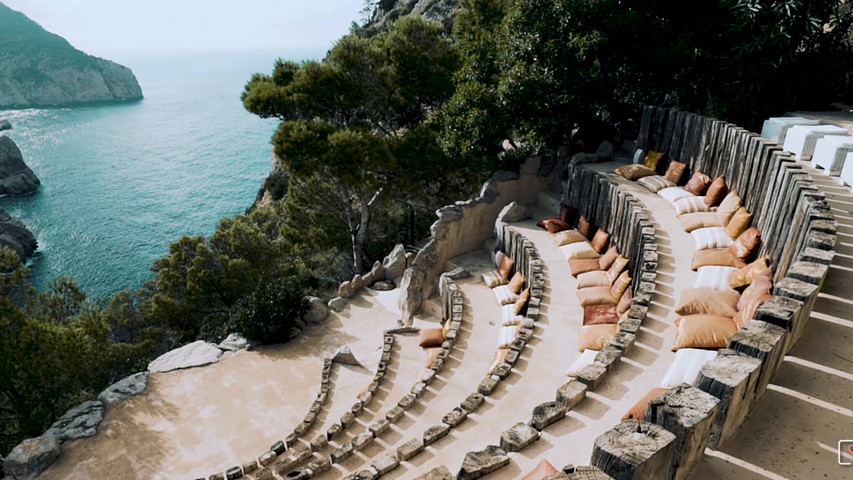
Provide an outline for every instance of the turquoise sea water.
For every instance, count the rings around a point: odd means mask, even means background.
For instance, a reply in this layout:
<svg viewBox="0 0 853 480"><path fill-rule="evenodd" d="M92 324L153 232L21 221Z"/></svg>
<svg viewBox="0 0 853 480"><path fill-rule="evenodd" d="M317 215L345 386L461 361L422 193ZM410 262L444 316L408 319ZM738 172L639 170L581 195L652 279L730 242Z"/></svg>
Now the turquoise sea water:
<svg viewBox="0 0 853 480"><path fill-rule="evenodd" d="M7 134L20 146L25 160L43 183L34 196L0 198L0 206L26 223L39 240L39 251L30 263L35 284L43 289L52 277L72 274L92 297L105 296L125 288L136 287L152 275L149 269L153 260L167 254L169 244L184 235L211 235L221 218L241 213L250 205L270 165L271 151L270 139L278 122L258 118L244 110L238 96L252 73L271 71L276 54L267 52L192 55L121 61L134 71L146 97L143 101L116 105L0 111L0 118L10 118L14 129Z"/></svg>

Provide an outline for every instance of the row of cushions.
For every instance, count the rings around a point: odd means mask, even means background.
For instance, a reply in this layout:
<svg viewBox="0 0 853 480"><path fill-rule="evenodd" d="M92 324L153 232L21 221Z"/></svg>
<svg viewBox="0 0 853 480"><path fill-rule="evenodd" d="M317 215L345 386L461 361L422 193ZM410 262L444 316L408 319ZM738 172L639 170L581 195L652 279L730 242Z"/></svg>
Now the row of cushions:
<svg viewBox="0 0 853 480"><path fill-rule="evenodd" d="M499 251L494 258L498 269L483 274L484 283L491 288L501 306L501 327L499 331L497 346L494 359L488 370L487 375L492 375L505 360L511 345L514 341L521 326L523 318L522 314L529 301L530 295L530 287L525 288L526 280L524 276L520 271L516 271L507 282L507 278L515 265L515 261L508 255ZM540 222L540 226L547 229L546 225L550 225L559 232L563 225L569 225L564 221L557 217L548 219L546 223Z"/></svg>

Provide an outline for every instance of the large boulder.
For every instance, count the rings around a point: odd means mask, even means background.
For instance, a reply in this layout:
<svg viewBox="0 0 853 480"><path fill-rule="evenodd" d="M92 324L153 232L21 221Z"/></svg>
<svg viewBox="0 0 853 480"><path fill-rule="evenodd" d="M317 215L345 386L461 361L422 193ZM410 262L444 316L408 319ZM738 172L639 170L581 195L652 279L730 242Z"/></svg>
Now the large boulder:
<svg viewBox="0 0 853 480"><path fill-rule="evenodd" d="M511 202L502 209L498 216L498 222L513 223L525 220L531 218L531 215L525 207L515 202Z"/></svg>
<svg viewBox="0 0 853 480"><path fill-rule="evenodd" d="M166 372L180 369L189 368L211 364L218 361L224 353L216 345L200 340L166 353L162 355L150 363L148 369L151 372Z"/></svg>
<svg viewBox="0 0 853 480"><path fill-rule="evenodd" d="M233 352L245 349L252 349L253 343L237 333L230 333L223 341L218 344L218 348L224 351Z"/></svg>
<svg viewBox="0 0 853 480"><path fill-rule="evenodd" d="M61 452L61 446L58 438L48 435L27 439L17 445L5 459L3 465L5 475L17 480L29 480L35 478L57 459Z"/></svg>
<svg viewBox="0 0 853 480"><path fill-rule="evenodd" d="M16 252L23 261L34 253L38 246L38 243L33 233L19 220L13 217L0 207L0 245L7 246Z"/></svg>
<svg viewBox="0 0 853 480"><path fill-rule="evenodd" d="M12 139L4 135L0 135L0 195L19 195L34 192L38 187L40 182L30 168L25 164L20 150Z"/></svg>
<svg viewBox="0 0 853 480"><path fill-rule="evenodd" d="M337 349L332 358L332 361L335 362L346 365L357 366L362 366L360 362L356 358L348 346L342 346Z"/></svg>
<svg viewBox="0 0 853 480"><path fill-rule="evenodd" d="M329 316L329 308L323 300L317 297L311 296L303 297L303 301L307 307L305 312L303 315L303 319L306 323L311 324L322 322Z"/></svg>
<svg viewBox="0 0 853 480"><path fill-rule="evenodd" d="M407 266L406 253L404 246L401 244L397 244L383 261L383 266L386 280L396 280L402 277L403 273Z"/></svg>
<svg viewBox="0 0 853 480"><path fill-rule="evenodd" d="M97 433L97 427L103 419L103 414L106 406L100 401L87 401L69 410L52 425L45 433L45 435L53 436L63 441L92 436Z"/></svg>
<svg viewBox="0 0 853 480"><path fill-rule="evenodd" d="M400 287L401 295L397 302L401 312L401 318L403 326L411 326L415 315L421 307L423 300L423 293L422 289L426 279L426 273L419 269L413 268L409 268L405 270Z"/></svg>
<svg viewBox="0 0 853 480"><path fill-rule="evenodd" d="M98 400L108 405L142 393L146 388L148 380L148 372L140 372L129 376L109 386L98 395Z"/></svg>
<svg viewBox="0 0 853 480"><path fill-rule="evenodd" d="M1 120L0 121L0 131L8 130L12 130L12 125L8 119L3 119Z"/></svg>

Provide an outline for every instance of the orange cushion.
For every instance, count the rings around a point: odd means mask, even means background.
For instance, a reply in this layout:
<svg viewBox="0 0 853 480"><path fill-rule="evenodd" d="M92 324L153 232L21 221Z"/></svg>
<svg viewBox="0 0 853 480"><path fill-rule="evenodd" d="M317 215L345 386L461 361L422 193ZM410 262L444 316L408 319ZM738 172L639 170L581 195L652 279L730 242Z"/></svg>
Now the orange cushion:
<svg viewBox="0 0 853 480"><path fill-rule="evenodd" d="M711 184L708 188L705 194L705 202L708 207L719 205L725 197L727 193L727 188L724 176L718 176Z"/></svg>
<svg viewBox="0 0 853 480"><path fill-rule="evenodd" d="M599 263L599 268L602 270L606 270L610 268L613 263L619 256L617 245L613 245L598 259Z"/></svg>
<svg viewBox="0 0 853 480"><path fill-rule="evenodd" d="M524 275L520 272L516 272L513 276L508 285L513 293L517 294L521 292L523 288L525 283L525 279Z"/></svg>
<svg viewBox="0 0 853 480"><path fill-rule="evenodd" d="M669 390L670 389L658 387L652 389L635 404L631 408L622 418L623 421L632 419L642 421L644 420L648 405L651 401Z"/></svg>
<svg viewBox="0 0 853 480"><path fill-rule="evenodd" d="M609 344L610 340L619 332L619 327L615 324L607 324L605 325L585 325L580 327L579 344L579 351L582 352L587 349L600 351Z"/></svg>
<svg viewBox="0 0 853 480"><path fill-rule="evenodd" d="M591 305L584 308L583 325L617 324L619 318L615 305Z"/></svg>
<svg viewBox="0 0 853 480"><path fill-rule="evenodd" d="M718 226L726 226L729 222L734 214L742 205L742 198L734 191L730 191L723 200L717 210L716 214Z"/></svg>
<svg viewBox="0 0 853 480"><path fill-rule="evenodd" d="M629 310L632 304L633 298L633 292L631 288L628 288L623 294L617 304L616 310L618 315L622 315Z"/></svg>
<svg viewBox="0 0 853 480"><path fill-rule="evenodd" d="M734 214L729 222L726 226L725 230L728 236L732 239L736 239L747 230L752 219L752 214L747 211L745 207L740 207Z"/></svg>
<svg viewBox="0 0 853 480"><path fill-rule="evenodd" d="M728 248L719 248L715 249L704 249L695 251L692 262L692 269L696 270L701 267L706 266L726 266L738 268L742 268L745 264L733 255Z"/></svg>
<svg viewBox="0 0 853 480"><path fill-rule="evenodd" d="M614 170L614 173L622 176L628 180L634 181L648 176L655 175L655 171L642 164L634 164L621 167Z"/></svg>
<svg viewBox="0 0 853 480"><path fill-rule="evenodd" d="M607 276L611 283L615 282L615 281L619 276L622 272L624 268L628 265L629 261L628 259L621 255L618 255L611 265L607 271Z"/></svg>
<svg viewBox="0 0 853 480"><path fill-rule="evenodd" d="M584 273L601 270L600 265L600 260L605 257L601 257L598 259L585 259L573 258L568 261L570 268L571 274L576 277L581 274Z"/></svg>
<svg viewBox="0 0 853 480"><path fill-rule="evenodd" d="M432 347L426 349L427 360L425 366L427 369L431 368L433 364L438 357L442 350L442 347Z"/></svg>
<svg viewBox="0 0 853 480"><path fill-rule="evenodd" d="M551 463L544 459L543 459L534 470L530 472L521 479L524 480L542 480L549 476L554 475L560 473Z"/></svg>
<svg viewBox="0 0 853 480"><path fill-rule="evenodd" d="M763 256L746 266L732 273L729 278L730 286L734 289L750 285L762 273L769 268L768 262L769 258L768 256Z"/></svg>
<svg viewBox="0 0 853 480"><path fill-rule="evenodd" d="M671 351L676 351L683 348L718 349L727 347L730 338L737 332L738 328L731 317L698 314L680 317L675 322L677 327L675 340Z"/></svg>
<svg viewBox="0 0 853 480"><path fill-rule="evenodd" d="M586 217L582 215L579 220L578 231L587 239L591 238L592 231L593 229L591 224Z"/></svg>
<svg viewBox="0 0 853 480"><path fill-rule="evenodd" d="M599 228L591 242L592 247L599 253L604 253L610 238L610 234L603 230L604 229Z"/></svg>
<svg viewBox="0 0 853 480"><path fill-rule="evenodd" d="M768 268L757 277L744 292L738 303L738 312L733 319L736 326L740 329L753 318L760 304L771 298L772 280L772 270Z"/></svg>
<svg viewBox="0 0 853 480"><path fill-rule="evenodd" d="M723 226L718 222L717 212L696 212L682 215L678 218L682 225L685 231L689 233L700 228L717 227Z"/></svg>
<svg viewBox="0 0 853 480"><path fill-rule="evenodd" d="M498 270L500 274L503 279L508 281L512 272L515 262L513 258L505 254L500 258L500 262L498 266Z"/></svg>
<svg viewBox="0 0 853 480"><path fill-rule="evenodd" d="M616 305L617 301L611 293L611 286L601 286L599 287L593 287L578 289L577 294L580 305L584 307L591 305Z"/></svg>
<svg viewBox="0 0 853 480"><path fill-rule="evenodd" d="M517 301L516 299L515 307L514 311L516 315L520 315L526 306L529 301L530 297L530 286L522 291L519 295Z"/></svg>
<svg viewBox="0 0 853 480"><path fill-rule="evenodd" d="M688 182L684 187L684 189L698 196L703 195L708 188L712 182L710 178L706 174L699 172L695 172L694 174Z"/></svg>
<svg viewBox="0 0 853 480"><path fill-rule="evenodd" d="M419 346L425 348L440 347L445 339L441 328L435 328L433 329L422 329L419 333Z"/></svg>
<svg viewBox="0 0 853 480"><path fill-rule="evenodd" d="M611 294L617 301L621 299L625 291L629 288L631 281L630 275L628 271L623 271L620 275L614 282L611 289Z"/></svg>
<svg viewBox="0 0 853 480"><path fill-rule="evenodd" d="M560 232L564 230L568 230L572 228L570 224L558 217L553 217L540 220L536 225L545 229L550 233L554 234Z"/></svg>
<svg viewBox="0 0 853 480"><path fill-rule="evenodd" d="M680 181L686 167L686 164L672 160L670 163L664 175L664 178L676 184Z"/></svg>
<svg viewBox="0 0 853 480"><path fill-rule="evenodd" d="M759 249L761 241L761 232L755 227L750 227L740 234L737 238L728 248L730 253L741 262L750 262Z"/></svg>
<svg viewBox="0 0 853 480"><path fill-rule="evenodd" d="M682 315L706 314L733 317L737 312L737 305L740 295L735 290L720 290L708 288L690 288L682 290L680 299L675 309L677 314Z"/></svg>

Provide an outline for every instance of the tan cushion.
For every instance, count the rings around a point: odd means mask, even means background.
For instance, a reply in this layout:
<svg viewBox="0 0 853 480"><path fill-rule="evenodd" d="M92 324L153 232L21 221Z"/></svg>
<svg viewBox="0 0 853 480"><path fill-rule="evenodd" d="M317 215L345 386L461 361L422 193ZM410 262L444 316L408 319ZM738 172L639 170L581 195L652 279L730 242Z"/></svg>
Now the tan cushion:
<svg viewBox="0 0 853 480"><path fill-rule="evenodd" d="M612 245L599 259L599 268L602 270L607 270L611 267L613 263L619 256L618 249L616 245Z"/></svg>
<svg viewBox="0 0 853 480"><path fill-rule="evenodd" d="M704 249L695 251L692 262L692 269L695 270L704 266L724 266L740 268L746 265L737 259L729 250L729 248Z"/></svg>
<svg viewBox="0 0 853 480"><path fill-rule="evenodd" d="M629 287L623 294L619 300L617 304L616 311L618 315L622 315L627 312L631 307L633 299L633 290Z"/></svg>
<svg viewBox="0 0 853 480"><path fill-rule="evenodd" d="M722 201L716 212L717 222L720 226L726 226L729 222L734 214L742 205L742 201L739 195L734 191L730 191Z"/></svg>
<svg viewBox="0 0 853 480"><path fill-rule="evenodd" d="M500 274L503 279L508 281L512 272L515 262L513 258L508 255L503 255L498 266L498 270Z"/></svg>
<svg viewBox="0 0 853 480"><path fill-rule="evenodd" d="M440 347L432 347L426 349L426 359L425 368L430 369L438 357L443 349Z"/></svg>
<svg viewBox="0 0 853 480"><path fill-rule="evenodd" d="M518 297L515 304L515 314L518 315L522 314L529 301L530 297L530 286L521 292Z"/></svg>
<svg viewBox="0 0 853 480"><path fill-rule="evenodd" d="M738 303L738 312L733 321L738 328L741 328L752 319L761 303L770 299L771 297L772 279L772 270L768 268L757 277L744 292Z"/></svg>
<svg viewBox="0 0 853 480"><path fill-rule="evenodd" d="M600 253L604 253L607 246L611 235L602 229L600 227L591 241L592 246L596 251Z"/></svg>
<svg viewBox="0 0 853 480"><path fill-rule="evenodd" d="M738 238L750 225L752 218L752 214L747 211L745 207L741 207L732 217L725 229L727 235L733 240Z"/></svg>
<svg viewBox="0 0 853 480"><path fill-rule="evenodd" d="M593 231L592 225L584 215L581 215L579 219L578 228L579 231L586 239L590 239Z"/></svg>
<svg viewBox="0 0 853 480"><path fill-rule="evenodd" d="M622 418L622 421L629 420L634 420L643 421L649 404L652 400L667 392L670 389L657 387L650 391L634 404Z"/></svg>
<svg viewBox="0 0 853 480"><path fill-rule="evenodd" d="M585 273L578 276L578 288L585 288L599 286L611 286L613 282L608 279L607 272L599 270Z"/></svg>
<svg viewBox="0 0 853 480"><path fill-rule="evenodd" d="M704 197L698 196L693 196L680 199L673 203L677 217L687 214L699 212L705 212L709 211L709 207L705 203Z"/></svg>
<svg viewBox="0 0 853 480"><path fill-rule="evenodd" d="M571 225L562 219L558 217L553 217L540 220L536 225L545 229L550 233L554 234L562 231L572 229Z"/></svg>
<svg viewBox="0 0 853 480"><path fill-rule="evenodd" d="M578 242L572 244L564 245L559 248L567 260L575 258L586 259L598 259L601 255L587 242Z"/></svg>
<svg viewBox="0 0 853 480"><path fill-rule="evenodd" d="M507 282L500 274L497 270L493 270L482 274L482 278L484 282L489 288L493 288L501 285L505 285Z"/></svg>
<svg viewBox="0 0 853 480"><path fill-rule="evenodd" d="M571 274L576 277L581 274L588 272L600 270L600 261L605 257L601 257L598 259L583 259L573 258L568 261L570 268Z"/></svg>
<svg viewBox="0 0 853 480"><path fill-rule="evenodd" d="M419 347L425 348L440 347L444 341L444 337L441 328L433 328L431 329L422 329L419 333Z"/></svg>
<svg viewBox="0 0 853 480"><path fill-rule="evenodd" d="M614 324L608 324L604 325L585 325L580 327L579 342L579 351L590 350L601 350L608 345L610 341L619 331L618 325Z"/></svg>
<svg viewBox="0 0 853 480"><path fill-rule="evenodd" d="M620 275L614 282L611 289L611 294L617 301L620 300L624 293L629 287L631 282L631 278L628 271L623 271Z"/></svg>
<svg viewBox="0 0 853 480"><path fill-rule="evenodd" d="M616 324L619 319L615 305L593 305L584 307L583 325Z"/></svg>
<svg viewBox="0 0 853 480"><path fill-rule="evenodd" d="M710 207L718 205L721 203L727 193L727 188L724 176L718 176L711 184L705 192L705 204Z"/></svg>
<svg viewBox="0 0 853 480"><path fill-rule="evenodd" d="M761 243L761 232L755 227L750 227L743 232L728 248L730 253L741 262L750 262L758 251Z"/></svg>
<svg viewBox="0 0 853 480"><path fill-rule="evenodd" d="M631 164L615 169L614 173L622 176L628 180L634 181L648 176L655 175L655 171L641 164Z"/></svg>
<svg viewBox="0 0 853 480"><path fill-rule="evenodd" d="M442 336L446 338L451 328L451 325L452 321L449 317L444 323L442 326Z"/></svg>
<svg viewBox="0 0 853 480"><path fill-rule="evenodd" d="M521 479L524 480L544 480L546 477L560 473L552 464L545 459L543 459L534 470L530 472Z"/></svg>
<svg viewBox="0 0 853 480"><path fill-rule="evenodd" d="M627 258L621 255L618 255L606 272L611 285L616 280L630 261Z"/></svg>
<svg viewBox="0 0 853 480"><path fill-rule="evenodd" d="M661 190L665 188L675 187L676 184L659 175L654 175L646 177L640 179L637 183L652 192L652 193L656 193Z"/></svg>
<svg viewBox="0 0 853 480"><path fill-rule="evenodd" d="M513 276L508 285L511 291L517 294L521 292L523 288L525 283L525 279L524 275L520 272L516 272Z"/></svg>
<svg viewBox="0 0 853 480"><path fill-rule="evenodd" d="M642 163L642 165L646 166L652 170L656 170L658 165L664 154L661 152L653 151L649 151L646 155Z"/></svg>
<svg viewBox="0 0 853 480"><path fill-rule="evenodd" d="M768 256L764 256L731 274L729 279L731 287L734 289L750 285L760 274L769 268L768 262L769 258Z"/></svg>
<svg viewBox="0 0 853 480"><path fill-rule="evenodd" d="M695 172L694 174L688 182L684 187L684 189L694 194L695 195L700 196L704 194L709 186L712 182L710 178L706 174L699 172Z"/></svg>
<svg viewBox="0 0 853 480"><path fill-rule="evenodd" d="M670 163L664 175L665 179L677 184L683 176L686 164L672 160Z"/></svg>
<svg viewBox="0 0 853 480"><path fill-rule="evenodd" d="M584 307L592 305L616 305L617 301L611 293L611 286L602 286L600 287L591 287L579 289L577 291L577 295L581 306Z"/></svg>
<svg viewBox="0 0 853 480"><path fill-rule="evenodd" d="M561 246L579 242L586 242L587 240L578 230L572 229L570 230L565 230L554 234L552 238L553 238L558 247Z"/></svg>
<svg viewBox="0 0 853 480"><path fill-rule="evenodd" d="M737 313L737 305L740 295L734 290L726 291L707 288L692 288L682 290L681 297L675 309L676 314L683 315L705 314L732 317Z"/></svg>
<svg viewBox="0 0 853 480"><path fill-rule="evenodd" d="M681 317L676 320L676 335L672 349L674 351L684 348L718 349L727 347L730 338L737 332L738 328L731 317L711 315L689 315Z"/></svg>
<svg viewBox="0 0 853 480"><path fill-rule="evenodd" d="M683 215L678 218L682 225L685 231L689 233L700 228L719 227L722 225L718 222L717 212L699 212L697 213L691 213Z"/></svg>
<svg viewBox="0 0 853 480"><path fill-rule="evenodd" d="M495 351L493 361L488 370L486 376L494 374L499 366L504 363L507 356L511 349L505 348L500 348Z"/></svg>

